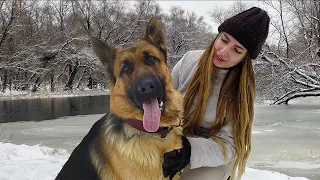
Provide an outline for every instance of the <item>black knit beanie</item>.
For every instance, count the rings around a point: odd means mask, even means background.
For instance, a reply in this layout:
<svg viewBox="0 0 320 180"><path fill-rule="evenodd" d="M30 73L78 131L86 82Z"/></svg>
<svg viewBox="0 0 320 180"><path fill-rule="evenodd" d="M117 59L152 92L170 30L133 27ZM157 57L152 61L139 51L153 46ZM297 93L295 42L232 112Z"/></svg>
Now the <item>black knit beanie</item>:
<svg viewBox="0 0 320 180"><path fill-rule="evenodd" d="M218 28L219 33L221 32L225 32L231 35L248 50L249 55L253 59L257 58L268 35L270 19L266 11L256 7L253 7L249 9L230 18L224 21Z"/></svg>

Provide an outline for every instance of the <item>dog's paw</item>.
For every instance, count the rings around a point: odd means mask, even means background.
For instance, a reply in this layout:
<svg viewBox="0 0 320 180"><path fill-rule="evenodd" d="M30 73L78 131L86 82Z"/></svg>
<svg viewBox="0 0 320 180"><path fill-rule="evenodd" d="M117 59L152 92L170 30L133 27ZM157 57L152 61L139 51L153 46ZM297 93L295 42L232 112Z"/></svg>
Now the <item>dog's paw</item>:
<svg viewBox="0 0 320 180"><path fill-rule="evenodd" d="M187 166L187 165L190 161L191 151L191 146L189 142L185 136L182 136L182 146L184 146L180 149L175 150L168 152L164 154L164 162L162 168L164 177L166 177L170 176L170 179L172 179L175 175L177 173Z"/></svg>
<svg viewBox="0 0 320 180"><path fill-rule="evenodd" d="M181 150L173 150L175 151L168 152L164 154L164 162L162 167L163 171L163 173L164 177L165 177L169 176L180 163L178 159L179 153L180 153L179 151Z"/></svg>

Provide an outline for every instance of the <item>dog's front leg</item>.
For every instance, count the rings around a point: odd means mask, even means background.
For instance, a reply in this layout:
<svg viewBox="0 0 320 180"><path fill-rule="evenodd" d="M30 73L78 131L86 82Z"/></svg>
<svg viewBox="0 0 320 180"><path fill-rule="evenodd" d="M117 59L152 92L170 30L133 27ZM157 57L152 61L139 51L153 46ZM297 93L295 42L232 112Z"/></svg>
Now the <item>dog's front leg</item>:
<svg viewBox="0 0 320 180"><path fill-rule="evenodd" d="M162 166L164 178L169 176L170 180L172 180L175 175L188 165L188 164L190 161L191 151L191 147L190 143L185 136L182 136L182 148L171 151L164 154L164 162Z"/></svg>

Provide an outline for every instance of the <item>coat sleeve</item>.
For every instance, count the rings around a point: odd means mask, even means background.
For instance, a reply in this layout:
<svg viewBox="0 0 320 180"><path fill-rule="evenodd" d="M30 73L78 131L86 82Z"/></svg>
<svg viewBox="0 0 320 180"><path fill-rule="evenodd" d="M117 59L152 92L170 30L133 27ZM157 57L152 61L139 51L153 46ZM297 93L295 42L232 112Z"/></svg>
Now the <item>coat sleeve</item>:
<svg viewBox="0 0 320 180"><path fill-rule="evenodd" d="M186 52L183 56L176 64L173 68L171 72L171 76L172 76L174 86L181 94L181 91L185 91L186 89L181 90L180 88L181 88L184 86L188 86L188 85L191 81L188 80L193 69L196 65L198 61L197 61L202 54L203 52L203 50L193 50L195 51L190 51Z"/></svg>
<svg viewBox="0 0 320 180"><path fill-rule="evenodd" d="M228 163L234 159L235 155L235 149L234 142L232 134L232 122L228 124L219 131L218 131L216 135L224 140L226 147L227 158L226 161L225 161L222 149L219 144L212 139L210 138L208 139L199 137L195 138L192 137L188 138L189 141L191 145L191 152L190 163L191 169L193 169L201 167L215 167Z"/></svg>

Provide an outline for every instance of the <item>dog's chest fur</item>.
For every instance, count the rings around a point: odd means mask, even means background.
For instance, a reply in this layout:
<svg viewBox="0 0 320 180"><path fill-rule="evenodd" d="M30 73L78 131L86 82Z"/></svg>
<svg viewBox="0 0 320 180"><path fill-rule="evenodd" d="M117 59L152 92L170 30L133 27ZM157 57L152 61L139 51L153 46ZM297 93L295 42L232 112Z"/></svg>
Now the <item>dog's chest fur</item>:
<svg viewBox="0 0 320 180"><path fill-rule="evenodd" d="M169 179L163 177L162 168L164 153L181 148L181 139L179 138L182 133L181 127L174 128L165 138L161 138L160 135L141 133L127 124L122 120L110 113L101 127L102 132L97 140L100 148L92 148L91 154L91 158L94 165L100 172L98 172L100 177L107 177L107 179L128 179L132 180ZM97 149L103 152L96 152ZM160 177L158 178L150 178L152 177ZM142 174L146 177L141 177ZM103 175L107 173L107 176Z"/></svg>

